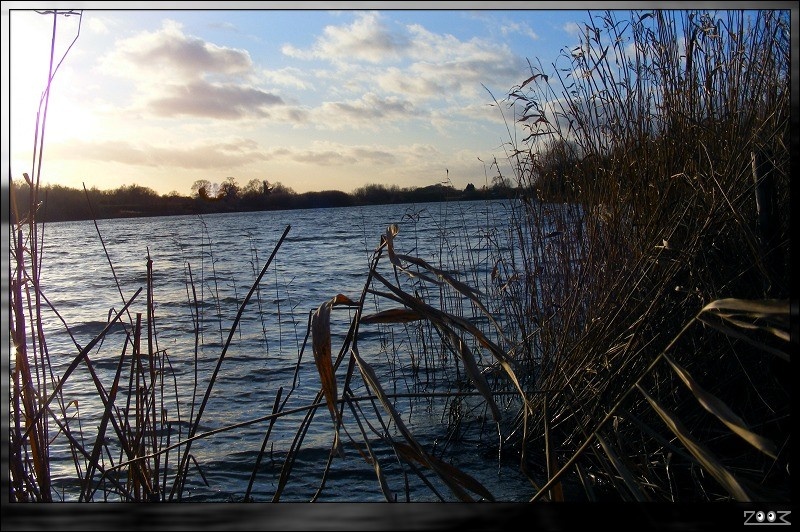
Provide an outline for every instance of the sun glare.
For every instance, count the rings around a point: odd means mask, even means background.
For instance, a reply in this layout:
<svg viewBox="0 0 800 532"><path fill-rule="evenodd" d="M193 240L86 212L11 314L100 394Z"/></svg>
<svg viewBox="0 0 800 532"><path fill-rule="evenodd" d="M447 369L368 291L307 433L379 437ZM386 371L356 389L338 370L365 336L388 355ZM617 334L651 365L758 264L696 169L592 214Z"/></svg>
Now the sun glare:
<svg viewBox="0 0 800 532"><path fill-rule="evenodd" d="M31 170L30 165L35 143L40 143L43 134L48 142L58 142L88 134L94 125L90 115L66 95L76 93L76 80L71 79L70 67L65 63L59 64L76 35L78 16L59 16L56 22L56 38L53 44L53 15L29 10L15 10L10 13L9 94L9 115L11 171L15 177ZM55 73L51 87L50 98L46 99L48 74L51 67L51 45L53 54L52 68ZM59 87L74 85L65 91Z"/></svg>

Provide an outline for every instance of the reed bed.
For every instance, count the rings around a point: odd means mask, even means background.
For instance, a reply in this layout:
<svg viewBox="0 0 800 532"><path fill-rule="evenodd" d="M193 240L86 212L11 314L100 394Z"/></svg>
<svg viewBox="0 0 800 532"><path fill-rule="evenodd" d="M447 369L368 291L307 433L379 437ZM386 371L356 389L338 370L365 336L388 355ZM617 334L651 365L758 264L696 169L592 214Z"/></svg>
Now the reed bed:
<svg viewBox="0 0 800 532"><path fill-rule="evenodd" d="M192 311L194 355L207 342L220 345L212 373L195 376L190 391L179 389L167 350L159 347L150 255L144 287L132 290L117 281L122 307L109 315L108 326L84 347L77 342L66 372L54 373L42 324L42 311L56 313L40 284L44 230L36 221L38 180L25 174L29 204L11 206L11 337L10 496L15 502L55 500L48 457L55 442L64 442L73 457L80 500L180 501L208 466L191 451L220 433L258 428L262 435L247 488L236 501L284 500L314 425L328 425L330 450L320 463L311 500L321 500L340 467L371 470L375 488L386 500L494 501L480 477L466 472L456 443L477 436L488 453L465 458L515 464L529 481L529 501L647 501L668 502L755 501L789 502L790 385L786 376L797 334L789 325L798 310L789 298L789 160L790 132L788 12L766 11L752 13L675 11L590 13L581 46L565 53L549 67L531 64L530 77L495 104L509 121L508 161L487 165L495 181L515 181L520 197L507 204L509 224L469 236L460 220L439 219L436 233L416 231L415 222L430 211L408 211L404 233L393 223L380 235L364 235L369 257L360 294L346 294L331 285L329 297L307 310L305 331L290 305L297 342L276 348L297 352L293 383L275 388L246 419L217 427L204 423L244 316L256 315L266 336L267 278L280 285L276 263L292 227L287 226L264 263L252 245L252 282L243 296L237 284L235 317L225 325L211 242L199 271L186 261L187 307ZM102 405L96 430L87 428L64 390L77 375L92 381ZM106 336L116 322L125 331L113 380L105 383L92 366L100 349L115 349ZM438 412L438 439L423 439L411 411L427 407ZM313 363L312 401L297 404L298 374ZM273 432L277 424L294 423L292 441L276 449ZM434 237L441 244L435 257L419 256L417 241ZM207 331L206 304L214 307L214 331ZM264 495L266 475L275 487Z"/></svg>
<svg viewBox="0 0 800 532"><path fill-rule="evenodd" d="M538 466L551 479L530 500L553 496L552 488L569 476L591 500L607 497L638 501L789 500L790 387L781 374L788 370L790 338L789 263L789 175L790 117L788 12L647 12L593 14L585 27L581 46L565 52L551 68L531 64L531 76L503 101L526 139L509 143L509 160L524 197L514 229L518 256L501 257L501 279L514 279L517 285L505 286L515 323L514 337L526 347L519 352L537 369L536 387L550 392L530 397L532 414L518 440L547 455Z"/></svg>

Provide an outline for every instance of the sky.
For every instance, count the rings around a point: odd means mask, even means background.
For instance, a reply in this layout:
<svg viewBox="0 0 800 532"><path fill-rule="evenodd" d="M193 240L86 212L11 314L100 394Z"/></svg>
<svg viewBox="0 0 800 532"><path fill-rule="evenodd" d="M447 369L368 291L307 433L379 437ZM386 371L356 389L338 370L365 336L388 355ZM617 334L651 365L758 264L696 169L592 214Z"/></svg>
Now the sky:
<svg viewBox="0 0 800 532"><path fill-rule="evenodd" d="M504 161L515 126L503 102L509 91L531 75L528 61L552 65L563 51L577 47L587 8L553 9L553 2L424 2L256 2L192 3L193 9L147 9L154 3L54 2L3 2L4 47L3 156L14 179L36 174L34 142L50 61L54 17L32 9L82 7L82 13L56 17L55 64L63 58L52 81L47 107L40 183L104 189L134 184L165 194L189 195L197 179L219 184L232 176L241 187L253 179L279 182L297 192L339 190L350 192L369 183L415 188L448 181L456 188L491 184L493 160ZM159 2L159 6L187 6L183 3Z"/></svg>

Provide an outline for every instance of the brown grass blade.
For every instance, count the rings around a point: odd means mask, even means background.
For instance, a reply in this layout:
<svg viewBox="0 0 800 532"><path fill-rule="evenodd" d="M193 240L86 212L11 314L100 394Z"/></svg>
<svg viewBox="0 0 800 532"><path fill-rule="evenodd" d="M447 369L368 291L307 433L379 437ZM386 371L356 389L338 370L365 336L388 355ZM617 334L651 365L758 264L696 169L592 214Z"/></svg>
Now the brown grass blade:
<svg viewBox="0 0 800 532"><path fill-rule="evenodd" d="M720 484L725 490L739 502L750 502L750 497L732 473L720 463L714 455L700 443L695 441L681 421L666 410L637 383L635 385L672 432L684 445L687 449L698 461Z"/></svg>
<svg viewBox="0 0 800 532"><path fill-rule="evenodd" d="M729 336L737 338L759 349L771 354L788 362L790 362L790 356L788 352L776 348L755 340L751 337L739 331L708 319L702 316L698 316L698 320L705 324L710 326L720 331Z"/></svg>
<svg viewBox="0 0 800 532"><path fill-rule="evenodd" d="M790 335L788 331L790 322L791 306L789 300L747 300L731 298L726 298L713 301L707 305L700 311L700 315L707 313L715 315L737 326L747 329L759 329L767 332L786 342L790 342ZM755 323L743 321L742 318L770 320L780 327L776 327L765 323Z"/></svg>
<svg viewBox="0 0 800 532"><path fill-rule="evenodd" d="M379 323L407 323L413 321L423 320L424 316L418 312L407 309L395 308L397 309L390 309L363 316L360 319L360 323L364 324Z"/></svg>
<svg viewBox="0 0 800 532"><path fill-rule="evenodd" d="M330 324L330 315L332 307L339 304L354 304L351 300L341 293L320 305L311 317L312 348L316 366L319 374L323 393L334 424L335 447L340 457L344 457L344 452L341 443L339 433L340 421L337 408L338 391L332 359Z"/></svg>
<svg viewBox="0 0 800 532"><path fill-rule="evenodd" d="M125 361L125 355L129 344L127 338L126 340L117 367L113 382L109 392L108 399L105 403L105 409L103 413L89 463L87 466L87 471L84 477L82 490L79 498L79 502L83 502L90 499L88 497L88 492L95 469L99 468L99 459L103 441L105 437L107 426L109 421L113 421L113 410L121 376ZM121 431L117 429L117 434L124 440L124 436ZM101 399L104 397L100 394Z"/></svg>
<svg viewBox="0 0 800 532"><path fill-rule="evenodd" d="M493 420L498 423L501 419L501 413L494 399L490 388L483 373L480 370L473 354L464 340L450 328L443 324L437 324L437 328L450 340L451 344L460 357L469 376L476 388L484 398L492 411Z"/></svg>
<svg viewBox="0 0 800 532"><path fill-rule="evenodd" d="M703 389L684 368L671 359L668 355L664 354L665 359L694 395L703 408L715 416L736 434L757 449L773 459L777 459L777 447L772 441L749 430L745 422L717 397Z"/></svg>
<svg viewBox="0 0 800 532"><path fill-rule="evenodd" d="M549 414L548 409L548 401L546 397L544 400L544 413L543 411L544 425L545 451L547 468L547 472L548 480L558 469L557 460L553 451L551 438ZM563 488L561 482L556 482L551 489L551 500L558 502L564 502Z"/></svg>
<svg viewBox="0 0 800 532"><path fill-rule="evenodd" d="M60 394L63 387L68 378L98 342L102 340L114 324L133 302L141 292L143 288L139 288L122 308L106 325L102 331L81 350L68 367L47 400L43 404L32 419L30 424L16 444L21 446L32 430L34 429L52 401Z"/></svg>
<svg viewBox="0 0 800 532"><path fill-rule="evenodd" d="M611 447L599 433L595 433L595 436L614 467L620 475L623 481L628 489L634 497L637 502L650 502L649 498L642 490L630 471L620 459Z"/></svg>
<svg viewBox="0 0 800 532"><path fill-rule="evenodd" d="M482 346L489 350L498 361L519 392L526 405L525 413L529 410L525 394L520 385L510 360L502 349L483 334L483 332L468 321L430 306L419 299L399 289L375 271L372 275L393 293L394 297L389 296L432 321L447 328L456 328L471 334Z"/></svg>
<svg viewBox="0 0 800 532"><path fill-rule="evenodd" d="M448 463L436 457L407 445L400 442L393 442L394 447L398 454L406 460L412 460L424 466L431 463L435 464L437 472L446 474L455 482L467 489L483 497L487 501L494 502L494 496L477 480L473 477Z"/></svg>
<svg viewBox="0 0 800 532"><path fill-rule="evenodd" d="M382 238L387 246L387 250L391 263L412 277L417 277L437 285L441 285L443 281L460 293L471 300L484 314L488 318L500 335L504 338L504 331L480 299L484 294L478 290L458 280L449 273L437 268L421 258L402 254L395 254L393 240L400 230L396 224L391 224ZM412 272L402 264L403 260L421 267L436 275L436 279L418 272Z"/></svg>
<svg viewBox="0 0 800 532"><path fill-rule="evenodd" d="M590 480L586 474L581 467L579 463L575 463L575 467L577 475L583 487L589 502L597 502L597 498L592 487Z"/></svg>
<svg viewBox="0 0 800 532"><path fill-rule="evenodd" d="M374 276L388 287L408 306L415 312L432 323L449 342L464 364L465 368L473 383L488 403L492 411L493 419L497 422L501 417L500 413L484 375L480 370L473 354L460 335L450 326L460 324L471 330L482 345L489 342L480 331L467 321L442 311L424 303L390 284L379 274L375 271ZM502 353L498 347L498 351Z"/></svg>
<svg viewBox="0 0 800 532"><path fill-rule="evenodd" d="M394 252L394 236L396 236L399 231L399 227L395 224L388 225L388 227L382 238L382 242L385 243L390 262L397 268L411 277L421 278L433 284L441 285L441 282L426 275L409 270L402 262L401 257L409 258L404 255L399 255Z"/></svg>
<svg viewBox="0 0 800 532"><path fill-rule="evenodd" d="M787 342L791 341L789 333L785 330L763 324L757 324L745 321L737 318L732 315L727 315L719 314L724 320L742 329L751 331L760 330L766 331L780 339Z"/></svg>
<svg viewBox="0 0 800 532"><path fill-rule="evenodd" d="M371 458L370 462L376 474L376 478L378 479L380 488L383 494L387 501L392 502L396 502L396 496L391 490L387 482L380 465L379 461L375 458L370 448L370 454Z"/></svg>
<svg viewBox="0 0 800 532"><path fill-rule="evenodd" d="M374 452L369 442L370 438L362 423L355 406L352 401L346 401L360 430L366 450L366 452L361 450L356 444L357 450L367 464L372 466L379 484L381 491L388 502L396 502L397 498L396 494L390 488L382 469L379 461Z"/></svg>
<svg viewBox="0 0 800 532"><path fill-rule="evenodd" d="M790 312L790 302L787 300L749 300L733 298L725 298L716 300L704 306L701 312L705 312L713 310L719 311L720 313L734 315L740 314L750 316L756 318L781 318L785 317L788 320Z"/></svg>
<svg viewBox="0 0 800 532"><path fill-rule="evenodd" d="M420 457L423 464L436 473L459 499L465 502L474 502L467 492L449 475L447 471L439 468L437 462L431 461L420 445L406 426L401 417L392 404L382 387L372 367L360 355L357 348L353 345L351 352L358 366L365 383L372 389L384 408L389 414L400 432L413 450L416 456Z"/></svg>

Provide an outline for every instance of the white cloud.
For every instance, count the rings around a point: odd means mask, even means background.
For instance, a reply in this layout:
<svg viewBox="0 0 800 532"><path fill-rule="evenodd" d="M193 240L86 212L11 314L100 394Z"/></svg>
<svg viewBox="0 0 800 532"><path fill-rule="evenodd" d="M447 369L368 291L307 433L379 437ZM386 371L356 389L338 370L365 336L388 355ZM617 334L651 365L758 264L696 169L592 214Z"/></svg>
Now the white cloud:
<svg viewBox="0 0 800 532"><path fill-rule="evenodd" d="M335 63L353 61L364 61L370 63L383 63L401 58L410 43L407 37L392 31L383 24L381 14L376 12L356 13L356 20L349 25L341 26L330 25L325 27L322 36L318 38L309 50L302 50L288 44L282 48L282 52L291 57L303 59L322 59Z"/></svg>
<svg viewBox="0 0 800 532"><path fill-rule="evenodd" d="M506 22L501 28L502 35L519 34L529 37L532 40L538 40L539 38L538 34L526 23L514 22Z"/></svg>
<svg viewBox="0 0 800 532"><path fill-rule="evenodd" d="M281 86L288 87L301 90L305 90L311 88L311 84L308 80L304 79L306 76L303 70L293 67L287 67L279 70L263 70L262 75L265 81Z"/></svg>
<svg viewBox="0 0 800 532"><path fill-rule="evenodd" d="M108 27L103 21L102 19L95 17L89 17L85 23L87 29L91 32L95 34L101 35L105 35L109 34L111 30Z"/></svg>
<svg viewBox="0 0 800 532"><path fill-rule="evenodd" d="M257 143L250 139L231 139L223 141L202 142L191 145L167 146L162 144L138 143L122 140L85 141L73 140L53 145L50 150L51 155L60 159L86 161L99 160L137 166L194 169L228 169L258 161L267 160L267 155L261 151Z"/></svg>
<svg viewBox="0 0 800 532"><path fill-rule="evenodd" d="M363 127L385 128L387 123L392 124L402 121L407 121L419 115L419 113L410 102L396 97L383 97L373 93L367 93L361 99L341 102L326 102L321 105L319 111L321 115L325 117L325 126L334 129L339 129L355 125Z"/></svg>
<svg viewBox="0 0 800 532"><path fill-rule="evenodd" d="M562 26L562 30L571 36L575 37L579 37L583 34L582 26L577 23L573 22L568 22Z"/></svg>
<svg viewBox="0 0 800 532"><path fill-rule="evenodd" d="M245 50L218 46L195 37L184 35L181 24L166 19L158 32L143 32L133 37L117 41L115 49L102 59L102 66L105 72L134 78L147 77L154 82L165 79L179 80L192 79L201 79L215 74L229 76L242 75L251 73L252 63L249 53Z"/></svg>
<svg viewBox="0 0 800 532"><path fill-rule="evenodd" d="M227 120L254 117L269 117L268 108L281 105L285 102L279 97L256 88L226 84L221 85L198 81L179 86L169 86L164 93L148 102L148 110L161 117L180 116L193 116Z"/></svg>
<svg viewBox="0 0 800 532"><path fill-rule="evenodd" d="M142 32L132 37L117 41L114 49L101 60L101 71L132 79L135 85L134 104L143 113L165 118L186 116L225 120L270 117L270 109L285 105L282 97L252 84L256 77L252 60L248 51L214 44L184 33L181 24L166 19L157 32Z"/></svg>

